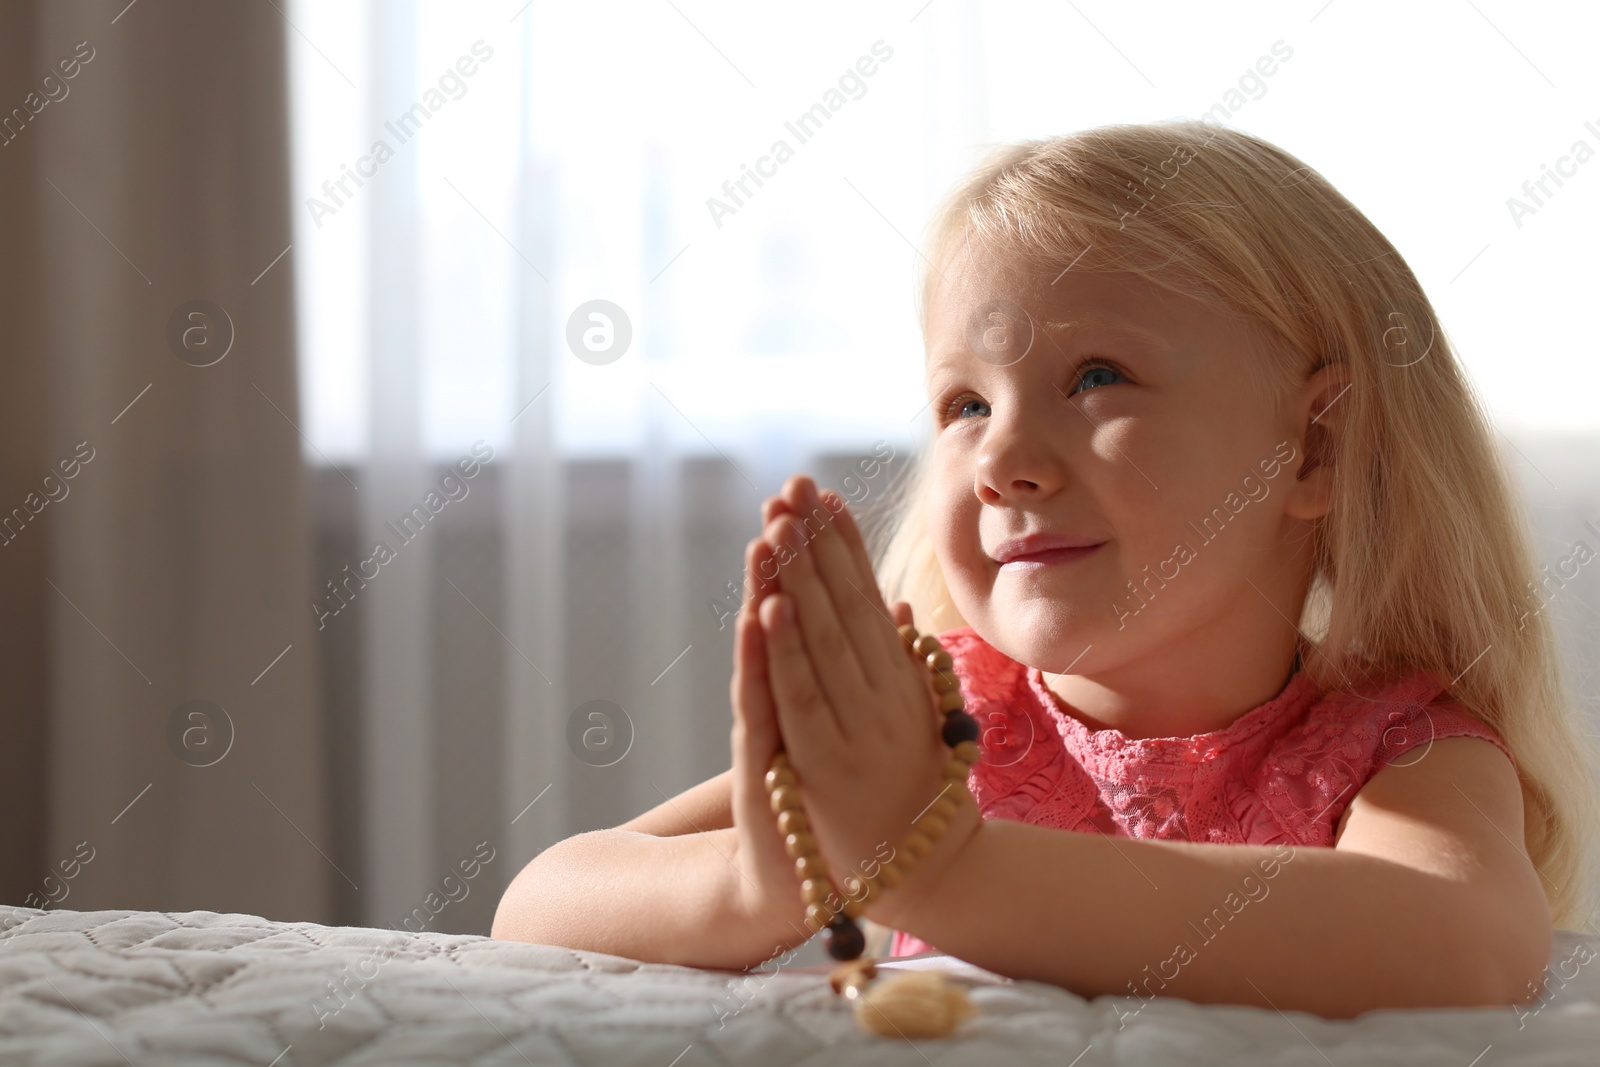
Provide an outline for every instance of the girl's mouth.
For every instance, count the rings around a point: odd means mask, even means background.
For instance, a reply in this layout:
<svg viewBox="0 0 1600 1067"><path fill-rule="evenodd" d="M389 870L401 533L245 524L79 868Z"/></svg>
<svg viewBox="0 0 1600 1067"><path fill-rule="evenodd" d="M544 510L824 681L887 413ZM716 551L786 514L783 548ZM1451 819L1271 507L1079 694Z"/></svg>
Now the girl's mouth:
<svg viewBox="0 0 1600 1067"><path fill-rule="evenodd" d="M1105 542L1096 545L1083 547L1049 549L1015 557L1001 565L1001 570L1012 569L1033 569L1056 564L1071 562L1085 557L1097 551Z"/></svg>

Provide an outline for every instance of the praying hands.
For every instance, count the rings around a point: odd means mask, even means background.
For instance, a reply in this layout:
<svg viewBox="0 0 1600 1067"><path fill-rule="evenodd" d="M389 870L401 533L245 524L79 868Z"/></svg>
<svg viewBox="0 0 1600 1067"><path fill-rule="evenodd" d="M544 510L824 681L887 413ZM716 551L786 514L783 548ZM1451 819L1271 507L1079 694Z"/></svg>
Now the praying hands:
<svg viewBox="0 0 1600 1067"><path fill-rule="evenodd" d="M746 547L749 596L737 626L732 701L735 713L733 795L742 889L749 914L771 921L791 945L816 931L799 927L806 909L794 864L779 828L763 780L775 752L782 747L795 774L807 817L801 832L811 834L837 888L852 895L853 877L872 877L909 835L914 821L946 790L944 775L949 756L939 729L938 699L925 666L907 652L897 626L912 622L909 604L884 604L860 530L838 493L820 493L810 477L797 476L763 506L763 533ZM867 901L862 914L884 923L954 856L981 822L972 804L957 804L947 830L927 857L919 859L893 891Z"/></svg>

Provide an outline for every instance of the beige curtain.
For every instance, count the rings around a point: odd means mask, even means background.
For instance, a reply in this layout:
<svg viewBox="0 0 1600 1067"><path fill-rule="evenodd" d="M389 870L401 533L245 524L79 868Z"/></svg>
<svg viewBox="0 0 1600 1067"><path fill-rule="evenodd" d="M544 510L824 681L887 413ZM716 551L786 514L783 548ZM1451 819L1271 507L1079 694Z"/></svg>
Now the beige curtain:
<svg viewBox="0 0 1600 1067"><path fill-rule="evenodd" d="M32 2L9 5L0 47L6 143L0 147L0 259L6 339L0 405L0 511L11 518L0 553L4 725L4 900L51 899L57 907L239 910L285 919L330 920L336 870L330 855L322 721L314 694L318 650L310 607L310 540L294 358L293 257L290 242L285 36L293 32L273 5L170 0L122 5Z"/></svg>
<svg viewBox="0 0 1600 1067"><path fill-rule="evenodd" d="M43 537L15 537L0 523L0 666L0 736L0 809L15 815L0 820L0 901L19 903L35 888L44 863L44 778L40 767L44 749L44 703L47 696L44 641L45 543ZM27 261L27 253L39 247L37 220L31 207L25 155L15 143L0 144L0 322L6 323L0 346L0 501L5 515L22 502L47 463L45 443L46 363L40 356L43 333L37 309L44 287L38 273ZM22 102L28 89L34 11L24 7L9 14L7 32L0 35L0 100Z"/></svg>

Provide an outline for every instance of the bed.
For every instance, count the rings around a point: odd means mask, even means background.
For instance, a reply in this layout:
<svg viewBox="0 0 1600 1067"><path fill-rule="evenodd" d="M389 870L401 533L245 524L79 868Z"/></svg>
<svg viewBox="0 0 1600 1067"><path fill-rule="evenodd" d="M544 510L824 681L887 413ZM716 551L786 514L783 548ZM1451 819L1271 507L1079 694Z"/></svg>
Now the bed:
<svg viewBox="0 0 1600 1067"><path fill-rule="evenodd" d="M1372 1012L1353 1021L1328 1021L1302 1013L1120 997L1083 998L1044 984L1008 981L945 957L923 956L894 965L956 967L983 1013L965 1025L960 1039L907 1041L863 1035L825 981L826 964L744 975L651 964L602 954L459 935L316 925L213 912L67 911L16 908L0 915L0 1062L61 1065L248 1064L263 1067L326 1064L634 1065L664 1067L735 1064L897 1064L946 1067L1035 1063L1079 1067L1101 1064L1448 1064L1454 1066L1600 1063L1600 936L1557 931L1542 998L1522 1008Z"/></svg>

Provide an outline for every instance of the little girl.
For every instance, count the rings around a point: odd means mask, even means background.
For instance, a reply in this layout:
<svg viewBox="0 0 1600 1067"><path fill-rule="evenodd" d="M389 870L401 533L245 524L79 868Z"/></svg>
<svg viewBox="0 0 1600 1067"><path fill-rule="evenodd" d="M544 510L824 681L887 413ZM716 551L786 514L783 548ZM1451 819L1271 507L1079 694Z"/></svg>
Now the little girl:
<svg viewBox="0 0 1600 1067"><path fill-rule="evenodd" d="M1172 996L1349 1017L1377 1007L1511 1005L1537 996L1554 926L1590 929L1584 879L1596 819L1590 750L1564 686L1523 513L1499 463L1490 427L1417 280L1390 243L1313 169L1261 139L1199 122L1123 125L1005 147L954 192L935 218L920 301L933 429L898 502L892 539L876 565L844 500L797 476L763 506L763 533L746 547L748 598L736 631L731 769L616 828L570 837L529 863L502 899L493 934L697 966L744 968L814 934L761 780L776 749L786 749L829 870L890 854L936 797L949 750L937 735L925 668L904 653L895 626L908 621L942 641L982 735L970 790L930 852L864 909L901 956L936 948L995 972L1097 996Z"/></svg>

